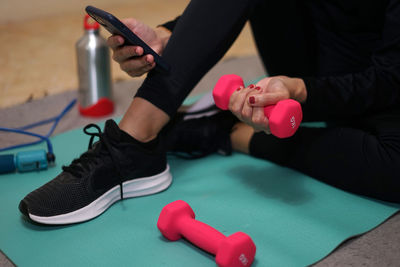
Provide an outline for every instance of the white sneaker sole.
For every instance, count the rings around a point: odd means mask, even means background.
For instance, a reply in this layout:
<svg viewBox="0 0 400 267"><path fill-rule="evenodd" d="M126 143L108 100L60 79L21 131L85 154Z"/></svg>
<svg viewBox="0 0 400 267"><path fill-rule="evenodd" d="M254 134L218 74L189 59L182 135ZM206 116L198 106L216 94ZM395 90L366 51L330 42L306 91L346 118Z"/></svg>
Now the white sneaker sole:
<svg viewBox="0 0 400 267"><path fill-rule="evenodd" d="M34 221L45 224L68 224L86 221L98 216L106 210L114 203L121 199L120 192L120 186L117 185L86 206L78 210L68 213L55 216L45 217L37 216L29 213L29 217ZM123 183L123 192L124 198L129 198L143 196L157 193L168 188L172 182L172 177L168 164L166 170L159 174L153 176L134 179Z"/></svg>

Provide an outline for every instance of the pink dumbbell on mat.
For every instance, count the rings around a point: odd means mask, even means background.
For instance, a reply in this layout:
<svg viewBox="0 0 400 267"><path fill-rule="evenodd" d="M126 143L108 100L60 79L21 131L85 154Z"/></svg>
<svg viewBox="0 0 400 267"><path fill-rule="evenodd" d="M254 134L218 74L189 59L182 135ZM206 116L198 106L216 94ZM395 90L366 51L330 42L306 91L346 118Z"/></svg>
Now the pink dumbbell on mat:
<svg viewBox="0 0 400 267"><path fill-rule="evenodd" d="M302 111L300 103L291 99L285 99L273 105L266 106L264 109L264 113L269 121L269 127L273 135L280 138L286 138L292 136L297 130L302 120ZM213 90L213 96L216 106L224 110L227 110L229 106L229 101L232 94L237 88L244 85L242 78L240 76L233 74L222 76L218 81Z"/></svg>
<svg viewBox="0 0 400 267"><path fill-rule="evenodd" d="M165 206L162 210L158 219L157 226L163 236L172 241L178 240L183 236L189 241L204 250L216 256L216 262L219 267L249 267L253 262L256 250L255 245L250 237L246 234L242 232L235 233L227 237L213 228L195 219L195 214L189 205L185 202L181 200L177 200Z"/></svg>

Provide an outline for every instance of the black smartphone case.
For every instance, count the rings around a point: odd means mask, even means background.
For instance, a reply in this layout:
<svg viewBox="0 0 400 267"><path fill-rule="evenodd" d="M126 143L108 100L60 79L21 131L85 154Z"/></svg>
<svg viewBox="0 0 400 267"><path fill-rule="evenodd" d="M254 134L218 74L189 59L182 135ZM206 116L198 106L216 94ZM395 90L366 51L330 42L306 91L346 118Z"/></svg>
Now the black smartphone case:
<svg viewBox="0 0 400 267"><path fill-rule="evenodd" d="M135 34L119 20L111 14L105 11L92 6L87 6L85 10L92 18L100 24L108 31L113 34L120 35L125 39L125 44L129 45L133 45L140 46L144 49L144 54L149 54L153 55L156 65L155 69L167 72L170 70L170 67L161 56L160 56Z"/></svg>

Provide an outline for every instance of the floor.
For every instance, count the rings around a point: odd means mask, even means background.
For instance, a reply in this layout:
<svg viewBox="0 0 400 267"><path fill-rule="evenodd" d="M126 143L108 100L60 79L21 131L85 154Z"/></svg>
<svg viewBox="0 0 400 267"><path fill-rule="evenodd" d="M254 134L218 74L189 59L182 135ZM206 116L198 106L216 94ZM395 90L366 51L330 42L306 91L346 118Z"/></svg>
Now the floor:
<svg viewBox="0 0 400 267"><path fill-rule="evenodd" d="M73 0L69 2L45 0L35 1L35 9L28 5L21 5L20 1L5 0L4 8L0 9L0 39L0 108L8 107L62 92L76 90L78 86L76 62L75 44L83 34L83 26L84 8L89 4L106 10L120 18L134 17L151 26L156 26L162 23L173 19L182 12L189 0L171 0L167 1L155 0L123 0L113 1L112 7L110 1L102 0L85 1ZM257 55L249 27L247 24L242 33L225 58L239 57L253 55ZM132 79L128 75L121 71L116 63L112 61L112 76L114 82ZM7 11L18 9L18 17ZM105 31L101 31L105 37L110 36Z"/></svg>

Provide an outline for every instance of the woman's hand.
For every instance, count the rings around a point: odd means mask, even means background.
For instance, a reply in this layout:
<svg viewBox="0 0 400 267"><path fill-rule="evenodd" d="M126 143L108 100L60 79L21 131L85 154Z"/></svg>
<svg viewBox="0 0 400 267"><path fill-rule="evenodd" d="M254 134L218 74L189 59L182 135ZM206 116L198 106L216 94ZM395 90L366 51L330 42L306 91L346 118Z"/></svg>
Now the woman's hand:
<svg viewBox="0 0 400 267"><path fill-rule="evenodd" d="M124 46L124 37L117 35L113 35L108 38L107 42L113 52L113 60L120 64L121 69L131 76L136 77L143 75L155 67L154 57L150 54L144 55L144 51L142 47L138 46ZM123 19L122 22L133 32L152 48L157 53L161 55L168 41L171 34L167 30L159 28L153 29L147 25L133 18Z"/></svg>
<svg viewBox="0 0 400 267"><path fill-rule="evenodd" d="M270 133L268 118L264 114L264 106L275 104L279 101L291 98L296 100L302 103L305 102L307 95L306 88L303 80L298 78L292 78L284 76L275 76L273 77L265 78L261 80L255 85L251 85L245 88L242 87L237 89L232 95L230 99L229 108L233 114L245 123L253 127L256 132L263 131L270 135Z"/></svg>

